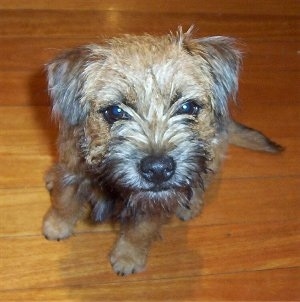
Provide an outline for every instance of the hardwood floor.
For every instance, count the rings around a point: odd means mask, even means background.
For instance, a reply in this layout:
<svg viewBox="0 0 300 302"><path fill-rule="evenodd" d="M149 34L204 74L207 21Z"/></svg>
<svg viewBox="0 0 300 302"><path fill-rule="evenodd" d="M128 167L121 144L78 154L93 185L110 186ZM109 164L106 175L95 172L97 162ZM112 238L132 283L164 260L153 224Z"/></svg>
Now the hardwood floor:
<svg viewBox="0 0 300 302"><path fill-rule="evenodd" d="M1 0L0 5L0 301L186 301L237 300L300 301L300 111L299 88L300 72L299 47L300 43L299 28L300 2L296 0L209 1L187 0L158 1L118 0L113 1L55 0L50 1L36 0ZM55 140L57 131L51 120L43 65L62 49L86 43L100 42L106 37L123 33L143 33L160 34L175 30L179 24L186 29L192 24L196 25L195 36L228 35L237 38L244 53L244 64L240 80L239 107L232 107L232 115L241 122L261 130L287 149L280 155L271 155L230 147L228 157L218 178L207 193L208 202L201 215L192 221L184 223L174 219L163 230L162 239L153 245L146 272L128 277L118 277L112 271L107 258L116 237L118 227L109 224L93 225L85 221L79 223L74 237L62 242L47 242L41 234L41 220L49 205L49 197L43 185L43 173L56 159Z"/></svg>

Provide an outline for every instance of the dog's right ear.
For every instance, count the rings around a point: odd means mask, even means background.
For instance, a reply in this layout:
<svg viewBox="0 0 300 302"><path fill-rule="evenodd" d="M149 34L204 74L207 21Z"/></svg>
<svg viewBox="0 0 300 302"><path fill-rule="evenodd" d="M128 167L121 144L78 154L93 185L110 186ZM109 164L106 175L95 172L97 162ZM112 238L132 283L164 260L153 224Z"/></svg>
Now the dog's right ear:
<svg viewBox="0 0 300 302"><path fill-rule="evenodd" d="M60 55L47 65L48 79L48 90L53 102L53 114L63 119L68 123L72 125L80 124L85 118L89 110L89 104L85 97L85 85L88 74L86 71L86 67L92 62L98 59L96 54L98 46L92 45L90 46L84 46L70 50Z"/></svg>
<svg viewBox="0 0 300 302"><path fill-rule="evenodd" d="M228 116L228 101L231 97L234 99L238 89L238 76L241 63L241 52L236 48L234 39L226 37L218 36L197 39L193 39L191 36L192 27L187 33L182 33L181 28L178 35L179 37L179 42L181 42L186 52L196 58L200 58L205 61L213 81L212 86L213 105L217 116L221 118Z"/></svg>

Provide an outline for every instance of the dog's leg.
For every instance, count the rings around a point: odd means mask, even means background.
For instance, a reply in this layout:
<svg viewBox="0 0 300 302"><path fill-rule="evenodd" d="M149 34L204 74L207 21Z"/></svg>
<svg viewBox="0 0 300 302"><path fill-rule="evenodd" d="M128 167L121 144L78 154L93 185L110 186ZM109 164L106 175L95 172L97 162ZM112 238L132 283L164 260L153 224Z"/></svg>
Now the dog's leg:
<svg viewBox="0 0 300 302"><path fill-rule="evenodd" d="M43 233L46 238L50 240L58 240L66 238L72 235L73 229L82 212L84 202L79 197L77 193L78 189L78 184L70 183L68 184L64 183L63 179L66 175L61 167L59 165L53 167L46 176L46 186L50 193L51 197L51 206L44 218L43 225Z"/></svg>
<svg viewBox="0 0 300 302"><path fill-rule="evenodd" d="M115 272L119 275L126 275L135 273L139 272L143 270L146 264L147 258L152 241L158 238L161 225L163 224L162 218L154 217L150 217L146 218L142 218L137 221L129 223L123 223L120 236L111 254L110 259L113 268Z"/></svg>

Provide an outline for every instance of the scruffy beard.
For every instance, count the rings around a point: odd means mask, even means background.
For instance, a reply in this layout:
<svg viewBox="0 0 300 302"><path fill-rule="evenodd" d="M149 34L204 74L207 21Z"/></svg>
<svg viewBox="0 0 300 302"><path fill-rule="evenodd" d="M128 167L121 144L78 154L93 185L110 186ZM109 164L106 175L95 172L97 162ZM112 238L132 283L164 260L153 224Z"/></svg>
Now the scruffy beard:
<svg viewBox="0 0 300 302"><path fill-rule="evenodd" d="M191 187L187 187L183 188L174 188L167 190L155 192L156 191L143 191L131 192L127 201L126 206L122 213L122 219L130 218L138 213L144 215L161 215L168 216L174 214L178 206L189 208L189 203L193 193Z"/></svg>
<svg viewBox="0 0 300 302"><path fill-rule="evenodd" d="M112 216L117 217L123 220L129 220L137 216L161 216L168 217L175 213L178 206L188 208L193 194L193 191L191 187L172 187L159 190L135 190L128 188L111 186L107 182L103 181L101 186L106 189L108 196L112 196L113 204L107 204L105 210L108 216ZM104 215L96 210L93 214L94 218ZM109 207L111 213L107 212L108 208ZM104 210L104 208L102 207L97 209Z"/></svg>
<svg viewBox="0 0 300 302"><path fill-rule="evenodd" d="M113 196L115 207L122 210L117 215L123 219L129 219L138 215L161 215L168 216L174 214L178 206L188 208L193 194L193 188L203 188L203 175L209 172L207 165L209 158L206 153L203 142L196 140L189 142L191 148L182 150L176 149L169 153L175 159L177 167L175 174L170 180L164 183L156 185L143 179L138 170L138 164L145 154L132 148L130 143L123 139L119 140L114 139L111 143L108 151L106 155L99 164L92 165L93 174L99 175L99 179L98 183L108 194ZM181 162L179 162L178 156L180 156Z"/></svg>

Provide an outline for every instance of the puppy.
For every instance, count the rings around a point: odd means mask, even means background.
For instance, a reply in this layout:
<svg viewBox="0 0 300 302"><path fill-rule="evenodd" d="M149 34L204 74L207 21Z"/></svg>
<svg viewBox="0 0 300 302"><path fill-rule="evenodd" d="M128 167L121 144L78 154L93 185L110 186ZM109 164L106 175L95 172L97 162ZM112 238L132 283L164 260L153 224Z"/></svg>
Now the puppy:
<svg viewBox="0 0 300 302"><path fill-rule="evenodd" d="M225 155L228 143L262 151L277 153L283 149L259 132L237 123L230 118L228 110L228 100L234 99L238 88L238 76L241 56L232 39L226 37L192 38L190 30L186 34L180 30L176 33L158 37L148 35L138 36L127 35L109 40L103 45L89 45L70 50L60 55L48 65L49 91L53 101L53 113L59 120L59 136L58 140L59 162L52 167L46 176L46 185L50 193L52 204L43 220L43 233L48 240L60 240L70 236L85 204L90 203L92 219L99 222L117 218L121 225L120 235L110 255L111 264L116 274L125 275L144 270L150 245L159 235L160 228L173 214L185 221L198 214L203 204L202 195Z"/></svg>

